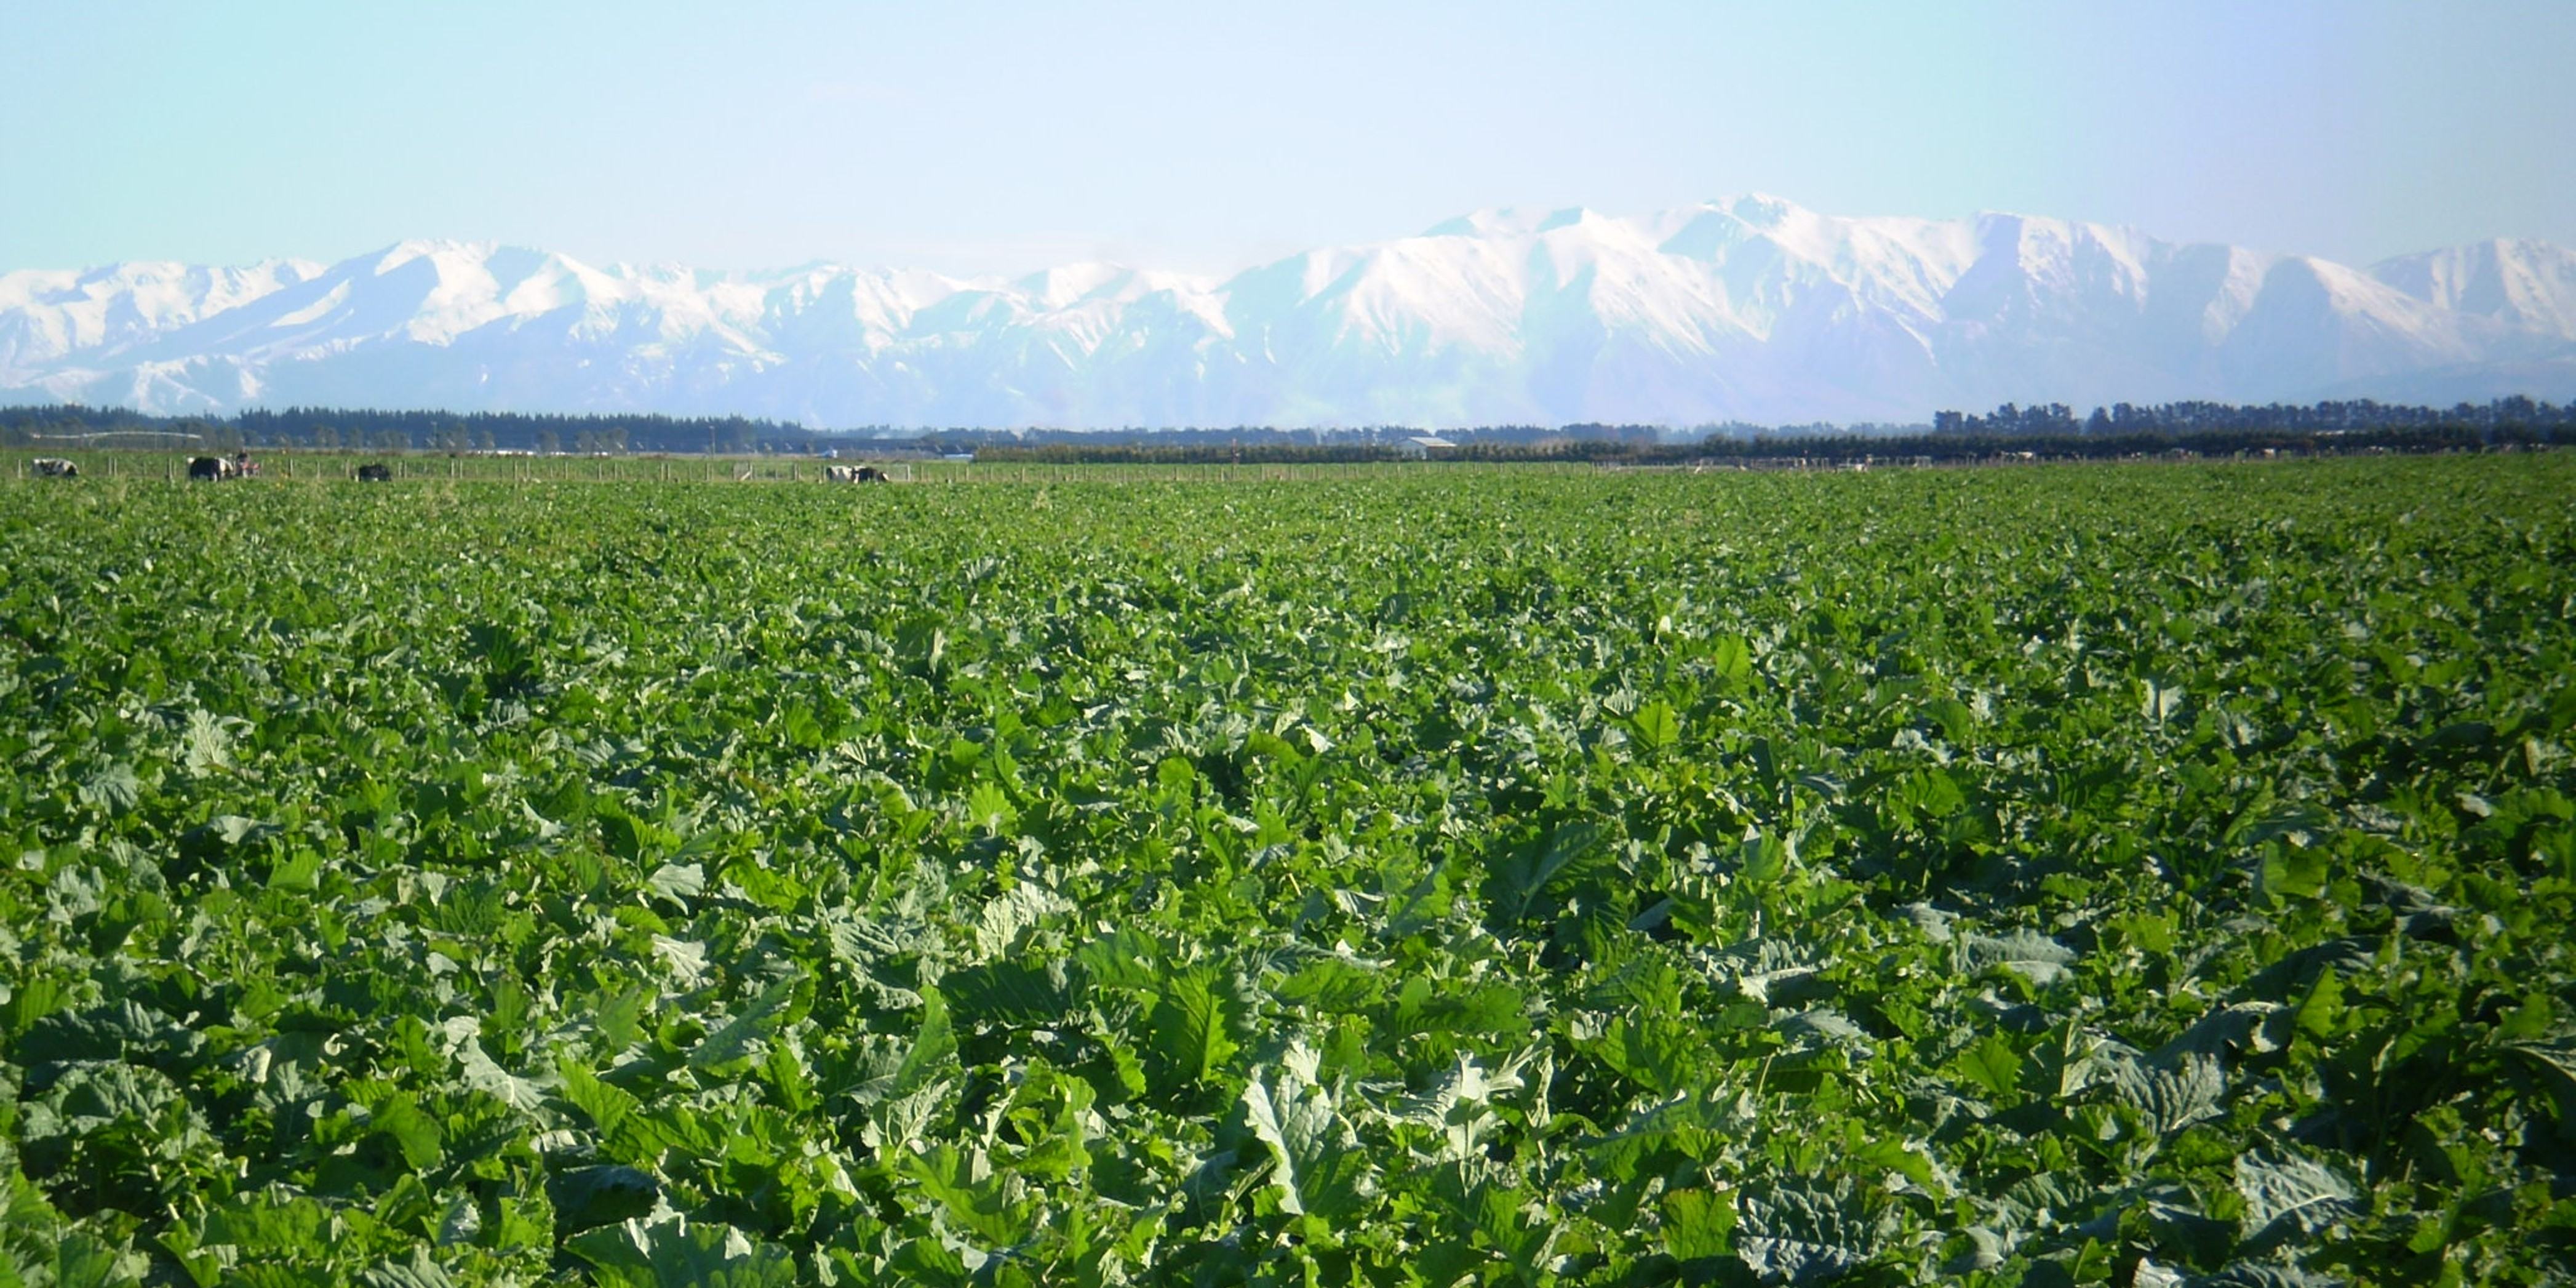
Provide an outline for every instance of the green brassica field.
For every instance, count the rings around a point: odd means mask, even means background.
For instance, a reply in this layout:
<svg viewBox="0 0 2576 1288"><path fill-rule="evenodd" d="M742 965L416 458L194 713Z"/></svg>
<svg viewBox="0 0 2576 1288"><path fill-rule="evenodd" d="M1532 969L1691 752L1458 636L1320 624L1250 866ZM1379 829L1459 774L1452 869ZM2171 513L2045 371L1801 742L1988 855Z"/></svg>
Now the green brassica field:
<svg viewBox="0 0 2576 1288"><path fill-rule="evenodd" d="M1597 1283L2296 1285L2567 1282L2576 1265L2576 456L2560 455L1779 476L1402 469L1338 480L895 486L470 481L0 482L0 1284Z"/></svg>

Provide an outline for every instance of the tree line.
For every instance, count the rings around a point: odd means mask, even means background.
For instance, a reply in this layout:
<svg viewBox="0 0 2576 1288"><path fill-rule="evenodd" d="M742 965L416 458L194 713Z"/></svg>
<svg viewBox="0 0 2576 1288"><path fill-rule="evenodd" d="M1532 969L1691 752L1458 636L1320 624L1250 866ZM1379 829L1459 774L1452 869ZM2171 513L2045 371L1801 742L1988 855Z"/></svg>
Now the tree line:
<svg viewBox="0 0 2576 1288"><path fill-rule="evenodd" d="M2244 434L2275 432L2338 434L2465 427L2487 432L2563 433L2576 427L2576 403L2559 405L2520 395L2480 404L2460 403L2448 409L2364 400L2341 400L2304 404L2239 405L2202 401L2183 401L2145 406L2122 403L2096 408L2081 421L2066 404L2052 403L2021 407L2008 402L1984 416L1947 410L1935 415L1933 433L1952 436L2035 437Z"/></svg>
<svg viewBox="0 0 2576 1288"><path fill-rule="evenodd" d="M1488 462L1553 461L1638 465L1734 464L1774 460L1834 464L1905 459L1947 463L2000 459L2108 460L2188 453L2196 455L2327 454L2375 451L2414 453L2576 443L2576 409L2519 397L2445 409L2362 402L2256 407L2194 402L2101 409L2081 421L2062 403L2024 409L2009 404L1988 415L1942 412L1932 427L1720 426L1676 442L1645 426L1574 425L1548 431L1525 426L1439 431L1448 446L1428 452L1435 459ZM1029 443L1001 433L948 439L952 450L973 450L980 461L1127 464L1366 462L1407 458L1404 441L1421 431L1336 431L1344 437L1295 439L1309 430L1188 442L1086 434Z"/></svg>
<svg viewBox="0 0 2576 1288"><path fill-rule="evenodd" d="M1430 430L1394 425L1325 429L1257 427L1100 430L827 430L747 417L412 411L301 407L249 409L226 416L152 416L125 409L52 404L0 407L0 444L22 447L156 447L448 452L651 453L973 452L979 459L1036 463L1182 464L1196 463L1289 464L1387 461L1415 455ZM1681 431L1639 424L1505 425L1436 431L1435 458L1480 461L1547 460L1649 465L1779 459L1839 462L1902 457L1948 461L2019 455L2097 459L2186 451L2201 453L2424 451L2576 442L2576 406L2516 397L2443 409L2363 400L2251 406L2195 401L2097 408L2081 419L2066 404L2005 405L1982 415L1943 410L1928 426L1757 426L1731 422Z"/></svg>

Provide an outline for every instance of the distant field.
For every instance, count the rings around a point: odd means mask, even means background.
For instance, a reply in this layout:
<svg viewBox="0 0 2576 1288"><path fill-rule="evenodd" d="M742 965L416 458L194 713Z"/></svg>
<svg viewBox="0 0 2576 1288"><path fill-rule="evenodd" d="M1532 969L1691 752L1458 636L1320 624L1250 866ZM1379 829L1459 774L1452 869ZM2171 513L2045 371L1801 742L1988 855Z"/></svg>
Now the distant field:
<svg viewBox="0 0 2576 1288"><path fill-rule="evenodd" d="M933 1282L938 1283L2512 1283L2576 1272L2576 456L2567 454L1774 476L1433 467L972 467L978 486L707 485L711 463L445 461L385 486L303 476L188 486L139 453L75 482L0 480L0 1265L27 1283Z"/></svg>
<svg viewBox="0 0 2576 1288"><path fill-rule="evenodd" d="M495 454L296 452L253 452L262 467L261 482L347 482L362 464L383 464L401 481L564 483L817 482L831 464L874 464L890 469L901 482L956 484L1088 482L1105 484L1283 482L1401 478L1430 471L1453 480L1467 473L1507 471L1524 477L1551 472L1594 472L1600 467L1584 462L1394 462L1262 464L1071 464L963 461L855 454L842 461L780 455L670 455L514 456ZM185 482L191 453L129 451L62 452L19 448L0 451L0 482L33 482L31 462L40 458L70 460L86 481Z"/></svg>

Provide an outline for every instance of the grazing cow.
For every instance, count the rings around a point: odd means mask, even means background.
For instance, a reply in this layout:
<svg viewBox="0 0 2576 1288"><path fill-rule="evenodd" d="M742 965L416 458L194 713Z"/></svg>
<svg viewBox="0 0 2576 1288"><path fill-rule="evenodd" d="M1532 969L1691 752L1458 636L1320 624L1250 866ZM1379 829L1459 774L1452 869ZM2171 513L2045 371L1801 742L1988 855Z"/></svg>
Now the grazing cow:
<svg viewBox="0 0 2576 1288"><path fill-rule="evenodd" d="M31 463L35 476L51 478L79 478L79 470L76 462L59 458L37 458Z"/></svg>
<svg viewBox="0 0 2576 1288"><path fill-rule="evenodd" d="M238 452L232 457L195 457L190 460L188 473L191 480L218 481L258 476L260 470L260 463L251 459L246 452Z"/></svg>
<svg viewBox="0 0 2576 1288"><path fill-rule="evenodd" d="M855 467L827 465L824 471L825 482L838 483L855 481Z"/></svg>
<svg viewBox="0 0 2576 1288"><path fill-rule="evenodd" d="M355 475L359 481L378 482L390 482L393 476L389 467L381 463L370 463L359 466Z"/></svg>
<svg viewBox="0 0 2576 1288"><path fill-rule="evenodd" d="M889 476L872 465L858 468L853 481L862 482L890 482Z"/></svg>

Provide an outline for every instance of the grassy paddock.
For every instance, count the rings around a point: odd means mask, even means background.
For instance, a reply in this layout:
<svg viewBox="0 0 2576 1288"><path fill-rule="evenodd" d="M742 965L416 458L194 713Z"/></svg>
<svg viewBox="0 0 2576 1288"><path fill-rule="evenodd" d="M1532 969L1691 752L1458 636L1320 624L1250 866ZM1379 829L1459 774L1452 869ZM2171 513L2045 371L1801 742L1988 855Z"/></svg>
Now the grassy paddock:
<svg viewBox="0 0 2576 1288"><path fill-rule="evenodd" d="M2576 456L2542 455L1774 476L1426 466L964 468L1008 487L712 487L703 461L579 460L537 480L476 457L381 488L298 479L174 488L146 468L0 493L0 1254L24 1281L519 1282L1380 1282L2534 1282L2575 1273L2576 917Z"/></svg>
<svg viewBox="0 0 2576 1288"><path fill-rule="evenodd" d="M260 481L351 482L359 465L380 462L394 471L397 481L614 482L821 482L825 466L871 464L908 474L907 481L944 484L1183 483L1309 481L1403 478L1427 472L1453 478L1480 473L1593 472L1597 467L1581 462L1413 462L1153 465L983 463L856 456L843 460L772 456L643 455L526 457L298 450L254 452L264 467ZM30 462L42 456L73 460L86 478L185 481L188 460L199 453L127 450L49 451L0 449L0 479L34 482Z"/></svg>

